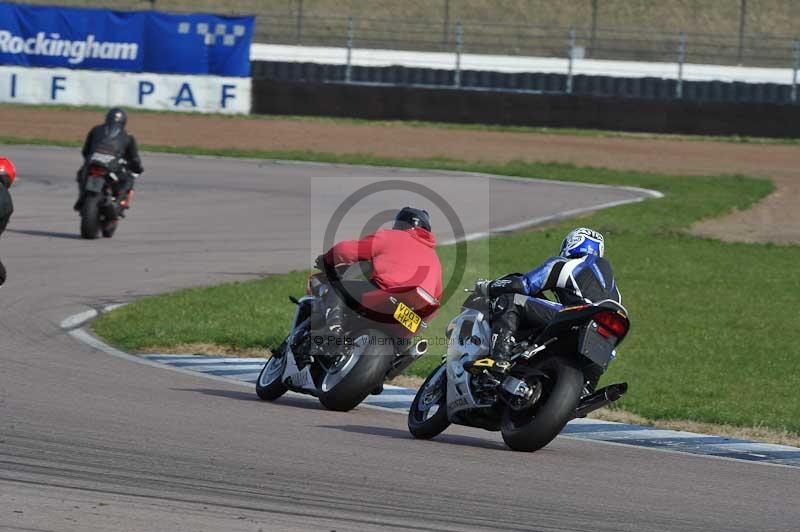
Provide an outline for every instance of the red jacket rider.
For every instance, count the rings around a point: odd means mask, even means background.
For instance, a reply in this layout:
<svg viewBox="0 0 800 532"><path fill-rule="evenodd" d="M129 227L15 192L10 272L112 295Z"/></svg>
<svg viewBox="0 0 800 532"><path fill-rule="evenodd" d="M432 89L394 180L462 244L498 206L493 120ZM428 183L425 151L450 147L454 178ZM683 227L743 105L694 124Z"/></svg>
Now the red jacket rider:
<svg viewBox="0 0 800 532"><path fill-rule="evenodd" d="M326 253L318 258L318 266L322 267L321 260L329 266L354 263L360 261L369 261L372 265L370 283L348 284L347 289L353 297L359 297L368 291L378 289L390 292L394 289L420 287L439 301L442 294L442 268L435 250L436 242L431 230L430 217L426 211L405 206L396 216L393 229L379 231L360 240L343 241L335 245ZM331 307L327 314L326 320L329 331L337 334L341 332L344 304L338 297L329 302Z"/></svg>

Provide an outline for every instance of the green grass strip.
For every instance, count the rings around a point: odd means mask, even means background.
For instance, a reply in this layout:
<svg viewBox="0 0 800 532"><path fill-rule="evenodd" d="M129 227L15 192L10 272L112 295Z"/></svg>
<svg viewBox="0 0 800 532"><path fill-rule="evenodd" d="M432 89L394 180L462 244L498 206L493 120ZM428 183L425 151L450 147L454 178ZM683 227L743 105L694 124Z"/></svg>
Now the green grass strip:
<svg viewBox="0 0 800 532"><path fill-rule="evenodd" d="M771 182L740 176L685 177L534 163L472 164L442 159L398 160L361 155L333 155L308 152L273 152L217 150L148 146L153 151L470 171L516 176L645 187L665 192L665 198L603 210L575 222L561 223L539 230L470 243L465 288L478 276L488 277L528 269L556 251L564 233L578 222L604 232L623 297L632 319L632 330L605 380L624 379L631 383L631 391L621 403L625 409L651 419L686 419L743 426L764 426L800 434L800 382L796 303L800 295L800 246L726 243L687 235L684 231L698 220L715 217L735 209L745 209L772 191ZM285 334L293 309L286 296L303 292L307 272L293 272L256 281L185 290L176 293L140 299L95 321L95 332L117 345L129 350L194 343L211 343L241 348L276 345ZM454 297L431 324L430 335L441 336L444 326L458 311L462 298ZM438 362L442 350L440 346L410 369L411 374L424 375ZM439 248L446 274L453 266L454 246ZM15 139L30 145L30 139Z"/></svg>
<svg viewBox="0 0 800 532"><path fill-rule="evenodd" d="M744 426L761 425L800 433L800 373L795 371L798 358L795 305L800 292L800 247L727 243L686 235L684 230L698 220L718 216L735 209L745 209L772 191L771 182L739 176L683 177L576 167L558 164L513 163L504 165L467 164L448 160L394 160L363 156L334 156L310 153L281 153L279 157L329 162L473 171L497 174L646 187L664 192L667 197L597 212L578 222L602 231L607 237L608 251L634 326L606 380L621 379L631 382L631 391L622 404L623 408L651 419L687 419ZM212 343L237 347L275 346L285 334L293 309L286 299L289 294L302 294L307 272L295 272L262 280L186 290L173 294L141 299L96 321L95 332L128 350L191 343ZM465 288L477 277L526 270L556 251L564 233L577 222L562 223L539 230L470 243ZM462 298L455 296L431 324L430 335L441 336L444 326L458 311ZM424 375L437 363L443 350L440 346L410 369L411 374ZM439 248L446 273L453 266L454 246Z"/></svg>

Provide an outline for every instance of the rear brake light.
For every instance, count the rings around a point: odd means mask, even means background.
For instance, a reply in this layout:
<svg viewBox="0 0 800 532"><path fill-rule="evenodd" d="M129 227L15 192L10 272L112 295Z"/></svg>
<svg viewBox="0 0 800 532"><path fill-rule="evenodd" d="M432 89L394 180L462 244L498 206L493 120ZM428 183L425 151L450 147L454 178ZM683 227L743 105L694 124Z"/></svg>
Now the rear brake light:
<svg viewBox="0 0 800 532"><path fill-rule="evenodd" d="M607 338L611 336L614 336L621 339L627 334L629 327L628 320L624 316L617 312L612 312L601 312L593 316L592 318L598 326L598 333Z"/></svg>
<svg viewBox="0 0 800 532"><path fill-rule="evenodd" d="M94 176L105 176L107 170L103 168L98 166L91 166L89 170L89 175Z"/></svg>
<svg viewBox="0 0 800 532"><path fill-rule="evenodd" d="M418 295L430 305L438 305L438 300L429 293L421 287L416 287L416 291Z"/></svg>

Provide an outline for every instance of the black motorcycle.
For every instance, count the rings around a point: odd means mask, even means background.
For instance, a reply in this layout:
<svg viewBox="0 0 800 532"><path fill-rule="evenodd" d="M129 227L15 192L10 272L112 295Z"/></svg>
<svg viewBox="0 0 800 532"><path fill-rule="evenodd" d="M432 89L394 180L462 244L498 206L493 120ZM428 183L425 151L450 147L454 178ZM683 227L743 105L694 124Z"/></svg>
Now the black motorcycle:
<svg viewBox="0 0 800 532"><path fill-rule="evenodd" d="M545 329L537 334L531 331L518 331L517 336L521 339L512 350L512 366L506 376L499 377L481 364L488 357L492 334L488 318L491 314L490 299L474 294L462 305L462 312L447 326L448 350L445 361L432 372L417 392L408 414L408 428L415 438L432 439L453 423L501 432L505 443L515 451L535 451L550 443L569 421L616 401L627 391L627 383L616 383L595 391L598 380L614 357L616 348L628 333L629 323L626 310L617 302L610 300L562 309Z"/></svg>
<svg viewBox="0 0 800 532"><path fill-rule="evenodd" d="M83 192L84 196L80 211L81 221L80 232L83 239L96 239L101 232L103 237L110 238L114 235L118 224L119 218L124 216L124 211L128 206L133 194L132 189L126 198L117 198L121 183L120 176L127 174L126 161L113 155L98 152L93 154L86 165Z"/></svg>
<svg viewBox="0 0 800 532"><path fill-rule="evenodd" d="M369 268L369 263L359 263L347 267L333 268L310 276L307 287L307 295L299 299L290 298L297 306L289 335L264 366L256 383L256 393L262 400L271 401L276 400L289 390L317 397L322 405L331 410L346 411L353 409L372 393L379 393L385 381L395 377L427 351L427 341L416 338L427 326L427 322L439 308L439 301L420 287L410 286L389 292L378 290L364 294L359 304L349 308L344 321L345 335L330 342L321 336L312 337L311 332L324 323L326 292L334 290L347 301L346 291L340 281L363 278L362 267ZM313 342L322 347L314 350Z"/></svg>

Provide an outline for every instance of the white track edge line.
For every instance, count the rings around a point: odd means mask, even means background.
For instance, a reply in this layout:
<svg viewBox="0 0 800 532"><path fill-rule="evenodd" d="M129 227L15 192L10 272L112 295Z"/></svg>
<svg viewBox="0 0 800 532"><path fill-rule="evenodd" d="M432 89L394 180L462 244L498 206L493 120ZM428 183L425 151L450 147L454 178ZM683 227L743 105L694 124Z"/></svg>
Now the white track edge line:
<svg viewBox="0 0 800 532"><path fill-rule="evenodd" d="M518 231L540 225L547 222L560 220L577 215L622 205L642 202L649 198L641 197L613 201L593 206L574 209L546 216L530 219L526 221L515 223L485 232L478 232L469 234L459 239L450 239L443 242L439 245L448 245L475 240L497 235ZM653 197L663 197L663 195ZM642 189L643 192L648 189Z"/></svg>
<svg viewBox="0 0 800 532"><path fill-rule="evenodd" d="M72 329L78 327L88 321L98 316L99 315L98 311L94 309L92 309L70 316L61 321L60 326L63 329Z"/></svg>

